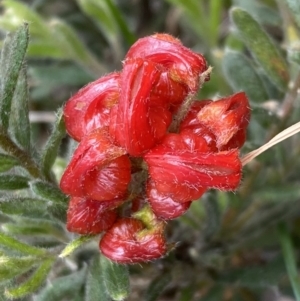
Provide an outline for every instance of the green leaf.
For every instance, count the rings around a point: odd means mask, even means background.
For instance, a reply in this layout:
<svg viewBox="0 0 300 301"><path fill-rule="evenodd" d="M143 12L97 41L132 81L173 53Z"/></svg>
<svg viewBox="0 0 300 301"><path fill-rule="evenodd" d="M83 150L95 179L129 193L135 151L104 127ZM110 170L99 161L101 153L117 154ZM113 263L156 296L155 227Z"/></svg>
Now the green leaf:
<svg viewBox="0 0 300 301"><path fill-rule="evenodd" d="M0 175L0 189L5 190L11 190L24 189L29 187L29 179L23 176L15 175Z"/></svg>
<svg viewBox="0 0 300 301"><path fill-rule="evenodd" d="M53 263L53 259L48 259L39 266L34 273L28 280L21 284L16 287L8 288L5 290L5 294L9 299L19 298L23 297L35 291L42 285L51 269Z"/></svg>
<svg viewBox="0 0 300 301"><path fill-rule="evenodd" d="M23 65L20 71L18 80L14 95L11 106L11 112L9 122L9 131L10 135L21 148L31 154L31 145L30 124L29 117L28 96L27 77L26 66Z"/></svg>
<svg viewBox="0 0 300 301"><path fill-rule="evenodd" d="M100 256L96 255L93 259L89 268L87 276L85 291L85 301L110 301L111 299L106 290L104 282L104 278L102 272L102 270L100 264Z"/></svg>
<svg viewBox="0 0 300 301"><path fill-rule="evenodd" d="M150 284L145 294L144 300L147 301L156 301L166 287L167 286L169 285L172 280L172 277L170 273L165 273L155 278Z"/></svg>
<svg viewBox="0 0 300 301"><path fill-rule="evenodd" d="M65 130L65 125L63 115L63 111L64 110L60 109L57 114L57 118L52 131L51 135L48 140L43 151L41 161L41 165L43 173L44 174L46 178L51 179L51 169L56 159L60 144L62 139L65 135L66 131Z"/></svg>
<svg viewBox="0 0 300 301"><path fill-rule="evenodd" d="M43 38L48 37L50 33L48 25L44 22L40 15L38 14L32 9L27 5L19 1L7 0L3 0L3 4L5 8L4 16L1 18L4 18L14 26L16 23L18 27L25 21L30 23L30 32L31 36L37 36Z"/></svg>
<svg viewBox="0 0 300 301"><path fill-rule="evenodd" d="M59 188L47 182L43 182L38 180L30 182L30 185L31 189L37 196L55 203L62 204L66 204L68 200L67 196L63 194Z"/></svg>
<svg viewBox="0 0 300 301"><path fill-rule="evenodd" d="M75 297L81 289L84 283L86 276L86 268L84 268L78 271L66 276L56 278L55 280L51 281L51 284L47 286L36 296L35 301L56 301L61 300L65 298L68 300L74 300Z"/></svg>
<svg viewBox="0 0 300 301"><path fill-rule="evenodd" d="M38 263L38 259L39 258L30 256L26 257L9 257L4 255L0 256L0 281L2 281L10 279L27 271L32 268L32 267Z"/></svg>
<svg viewBox="0 0 300 301"><path fill-rule="evenodd" d="M47 204L44 200L32 198L25 198L7 197L5 198L1 198L0 201L0 211L6 214L13 215L21 215L31 217L37 217L41 218L47 214L46 207L47 209Z"/></svg>
<svg viewBox="0 0 300 301"><path fill-rule="evenodd" d="M239 8L232 8L231 11L231 17L232 21L235 25L242 39L251 52L254 57L263 69L266 74L273 83L278 86L281 90L285 91L289 78L289 74L288 70L287 65L279 50L275 45L271 39L252 16L245 11Z"/></svg>
<svg viewBox="0 0 300 301"><path fill-rule="evenodd" d="M68 57L68 53L62 49L59 48L57 44L53 43L55 42L51 40L48 41L40 40L34 41L35 40L31 41L28 47L28 51L27 55L30 57L37 58L44 58L63 59L67 59Z"/></svg>
<svg viewBox="0 0 300 301"><path fill-rule="evenodd" d="M11 156L3 154L0 154L0 172L5 172L16 166L20 165L19 161L15 158Z"/></svg>
<svg viewBox="0 0 300 301"><path fill-rule="evenodd" d="M3 223L2 226L3 231L9 234L14 235L25 235L34 236L41 235L44 237L45 235L49 235L54 237L62 241L66 240L66 239L63 234L63 230L61 229L51 221L41 220L42 219L31 220L25 219L23 220L17 222L19 223Z"/></svg>
<svg viewBox="0 0 300 301"><path fill-rule="evenodd" d="M50 25L52 32L57 44L66 56L70 59L72 59L86 68L86 70L93 73L98 76L106 72L106 70L95 58L89 51L87 47L81 42L73 28L66 23L58 19L54 19Z"/></svg>
<svg viewBox="0 0 300 301"><path fill-rule="evenodd" d="M261 103L269 99L261 79L257 73L254 67L249 59L241 53L232 51L227 51L224 56L222 62L223 71L226 79L235 92L244 91L253 103Z"/></svg>
<svg viewBox="0 0 300 301"><path fill-rule="evenodd" d="M285 0L285 1L293 14L294 17L296 22L297 22L297 24L300 28L300 4L299 0Z"/></svg>
<svg viewBox="0 0 300 301"><path fill-rule="evenodd" d="M287 227L285 223L280 223L278 227L278 232L281 244L282 252L284 258L286 269L288 273L289 279L292 285L293 290L297 301L299 301L300 299L300 279L297 266L296 259L295 257L293 244Z"/></svg>
<svg viewBox="0 0 300 301"><path fill-rule="evenodd" d="M22 253L30 255L37 255L37 256L46 254L46 251L43 249L38 248L21 242L5 234L0 232L0 247L1 245L3 246Z"/></svg>
<svg viewBox="0 0 300 301"><path fill-rule="evenodd" d="M99 27L110 43L114 44L119 31L118 26L110 7L105 0L101 1L95 0L76 0L82 9L84 13L93 19Z"/></svg>
<svg viewBox="0 0 300 301"><path fill-rule="evenodd" d="M250 288L261 288L268 287L274 285L278 285L279 281L283 277L285 273L284 268L284 263L281 257L276 259L268 263L269 264L259 266L242 268L235 269L224 273L218 278L218 282L221 283Z"/></svg>
<svg viewBox="0 0 300 301"><path fill-rule="evenodd" d="M104 256L101 256L100 263L107 292L113 300L119 301L123 300L128 297L130 288L129 283L129 276L128 267L125 265L121 265L113 262Z"/></svg>
<svg viewBox="0 0 300 301"><path fill-rule="evenodd" d="M282 19L279 14L278 11L260 2L262 1L255 1L257 0L250 1L238 0L234 0L234 5L238 6L246 11L250 14L261 24L277 27L281 26L282 22Z"/></svg>
<svg viewBox="0 0 300 301"><path fill-rule="evenodd" d="M9 34L5 40L1 54L0 63L1 78L0 95L0 118L1 124L4 130L8 130L10 111L11 113L11 105L13 97L16 87L19 75L24 59L27 48L28 42L28 24L24 24L23 26L18 29L15 33Z"/></svg>
<svg viewBox="0 0 300 301"><path fill-rule="evenodd" d="M112 14L115 21L116 22L117 22L122 34L126 40L129 46L130 45L131 46L136 40L136 38L134 34L132 33L123 17L118 8L112 0L106 0L106 3Z"/></svg>
<svg viewBox="0 0 300 301"><path fill-rule="evenodd" d="M215 234L219 231L221 224L221 216L219 206L217 200L217 195L213 192L209 192L205 197L203 201L204 201L204 205L206 212L206 220L203 231L203 235L207 241L211 240Z"/></svg>

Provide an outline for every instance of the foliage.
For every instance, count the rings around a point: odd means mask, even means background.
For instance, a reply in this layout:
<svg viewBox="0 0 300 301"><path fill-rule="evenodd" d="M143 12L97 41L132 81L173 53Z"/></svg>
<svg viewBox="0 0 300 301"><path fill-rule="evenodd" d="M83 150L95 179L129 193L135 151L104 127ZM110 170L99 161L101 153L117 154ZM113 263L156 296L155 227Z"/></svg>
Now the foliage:
<svg viewBox="0 0 300 301"><path fill-rule="evenodd" d="M214 69L210 81L198 92L201 99L227 95L244 90L251 101L252 113L247 142L242 150L241 156L264 144L287 127L299 121L300 51L299 5L297 0L234 0L220 1L216 0L114 1L77 0L73 1L30 1L2 0L3 13L0 17L1 42L0 81L0 300L14 299L29 300L175 300L262 300L268 291L274 294L273 301L284 295L300 300L300 289L298 268L300 192L299 188L300 140L296 135L272 148L245 166L242 184L236 193L209 192L198 201L193 203L189 212L168 226L168 240L180 241L166 258L142 265L118 266L99 255L98 246L93 236L74 236L65 229L65 222L68 199L59 189L57 184L74 148L74 142L65 137L65 127L60 108L74 91L102 75L120 68L122 59L130 45L138 38L154 32L167 32L180 38L186 46L203 53ZM50 112L58 109L51 133L43 126L30 123L30 118L35 110Z"/></svg>

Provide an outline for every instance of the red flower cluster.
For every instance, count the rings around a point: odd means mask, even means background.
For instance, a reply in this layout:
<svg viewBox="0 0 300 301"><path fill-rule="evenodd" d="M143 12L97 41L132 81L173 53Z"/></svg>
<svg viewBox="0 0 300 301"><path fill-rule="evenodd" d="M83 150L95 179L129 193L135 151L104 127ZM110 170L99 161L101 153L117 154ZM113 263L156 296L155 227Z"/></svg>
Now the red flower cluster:
<svg viewBox="0 0 300 301"><path fill-rule="evenodd" d="M167 245L163 234L166 220L173 219L183 214L189 207L192 201L198 199L208 189L235 190L240 183L242 166L239 157L239 149L245 141L246 131L250 116L248 101L244 93L240 93L215 101L194 101L187 111L187 107L186 99L190 99L199 89L200 80L209 80L206 61L202 55L193 52L182 45L180 41L167 34L157 34L138 40L129 50L123 63L123 70L105 76L91 83L82 89L69 100L64 109L64 114L67 131L79 144L61 180L60 186L63 191L71 196L67 217L67 227L69 231L81 234L96 234L106 231L100 242L100 248L103 254L113 260L123 263L131 263L159 258L167 252ZM188 113L178 121L184 108Z"/></svg>

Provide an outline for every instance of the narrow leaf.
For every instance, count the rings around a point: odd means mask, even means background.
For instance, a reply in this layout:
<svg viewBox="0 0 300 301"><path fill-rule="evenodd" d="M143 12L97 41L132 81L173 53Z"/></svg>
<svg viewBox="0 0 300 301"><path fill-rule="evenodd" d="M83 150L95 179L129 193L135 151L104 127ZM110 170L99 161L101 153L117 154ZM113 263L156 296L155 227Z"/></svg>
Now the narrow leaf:
<svg viewBox="0 0 300 301"><path fill-rule="evenodd" d="M38 14L32 9L27 5L19 1L9 0L4 0L3 5L5 9L4 17L8 20L14 25L16 24L21 25L24 21L30 22L30 35L44 38L49 36L49 28L40 15Z"/></svg>
<svg viewBox="0 0 300 301"><path fill-rule="evenodd" d="M88 271L85 290L85 301L111 301L111 299L106 291L104 280L100 264L100 256L96 255L91 263L91 264Z"/></svg>
<svg viewBox="0 0 300 301"><path fill-rule="evenodd" d="M9 170L14 167L18 165L20 165L19 161L15 158L11 156L3 154L0 154L0 172L4 172Z"/></svg>
<svg viewBox="0 0 300 301"><path fill-rule="evenodd" d="M297 22L297 24L300 28L300 5L299 0L285 0L285 1L293 14L294 17L296 22Z"/></svg>
<svg viewBox="0 0 300 301"><path fill-rule="evenodd" d="M286 269L288 273L289 278L297 301L300 300L300 284L299 286L300 281L294 250L293 244L288 230L286 224L282 223L280 225L279 223L278 231L280 239L283 257L284 257Z"/></svg>
<svg viewBox="0 0 300 301"><path fill-rule="evenodd" d="M66 204L68 200L68 197L61 192L60 189L51 184L47 182L43 182L38 180L30 182L30 185L31 189L37 196L55 203L62 204Z"/></svg>
<svg viewBox="0 0 300 301"><path fill-rule="evenodd" d="M38 263L38 258L29 256L27 257L16 257L0 256L0 281L6 280L10 279L27 271L31 268L36 264Z"/></svg>
<svg viewBox="0 0 300 301"><path fill-rule="evenodd" d="M46 251L42 249L23 243L5 234L0 232L0 247L1 245L3 246L22 253L30 255L45 255L46 253Z"/></svg>
<svg viewBox="0 0 300 301"><path fill-rule="evenodd" d="M44 200L32 198L20 198L6 197L8 198L4 198L0 199L0 211L6 214L15 215L22 215L30 217L37 217L41 218L47 214L46 210L47 206L47 204Z"/></svg>
<svg viewBox="0 0 300 301"><path fill-rule="evenodd" d="M161 275L154 279L151 283L147 289L144 300L147 301L154 301L158 300L158 298L162 293L168 284L169 285L172 280L172 277L170 273L166 273L166 274Z"/></svg>
<svg viewBox="0 0 300 301"><path fill-rule="evenodd" d="M114 18L113 19L117 22L120 29L122 33L128 44L128 45L132 45L136 40L136 39L135 35L131 32L127 23L124 19L118 8L112 0L106 0L107 5L109 8Z"/></svg>
<svg viewBox="0 0 300 301"><path fill-rule="evenodd" d="M229 51L225 53L222 61L222 65L224 74L231 87L233 88L234 92L244 91L253 103L260 103L268 99L268 95L264 87L261 79L254 68L254 67L249 59L241 53L232 51Z"/></svg>
<svg viewBox="0 0 300 301"><path fill-rule="evenodd" d="M6 289L5 294L9 299L19 298L23 297L35 291L42 285L51 269L53 263L53 259L48 259L50 260L47 260L38 267L32 276L26 281L20 285L16 287Z"/></svg>
<svg viewBox="0 0 300 301"><path fill-rule="evenodd" d="M235 25L242 39L251 52L254 57L263 69L272 82L278 86L281 90L285 90L289 79L289 75L287 65L279 50L275 45L271 39L267 34L261 27L256 20L253 19L252 16L245 11L239 8L233 8L231 11L231 17L232 21Z"/></svg>
<svg viewBox="0 0 300 301"><path fill-rule="evenodd" d="M83 286L86 275L86 268L84 268L79 271L63 277L59 277L54 280L41 291L36 297L35 301L56 301L64 299L62 298L67 298L67 300L73 300Z"/></svg>
<svg viewBox="0 0 300 301"><path fill-rule="evenodd" d="M260 266L243 268L239 268L228 271L218 277L218 283L222 283L251 288L261 288L268 287L272 285L277 285L280 280L284 275L284 263L282 258L278 258L265 265Z"/></svg>
<svg viewBox="0 0 300 301"><path fill-rule="evenodd" d="M203 234L206 240L211 240L214 235L219 231L221 223L221 219L219 206L217 200L217 196L215 193L211 192L209 193L208 193L204 199L204 205L206 212L206 221L204 227Z"/></svg>
<svg viewBox="0 0 300 301"><path fill-rule="evenodd" d="M9 130L10 134L18 145L24 150L30 153L31 151L30 123L29 119L28 96L27 77L26 66L23 66L20 71L18 80L13 99L12 101L11 112L9 123Z"/></svg>
<svg viewBox="0 0 300 301"><path fill-rule="evenodd" d="M5 190L14 190L28 188L29 186L28 181L29 183L29 179L23 176L15 175L0 175L0 189Z"/></svg>
<svg viewBox="0 0 300 301"><path fill-rule="evenodd" d="M27 48L28 42L28 24L24 24L23 26L18 29L15 33L9 34L5 40L1 54L0 63L1 78L0 93L0 118L1 124L4 130L8 130L10 111L11 113L11 106L12 100L16 87L19 75L23 62Z"/></svg>
<svg viewBox="0 0 300 301"><path fill-rule="evenodd" d="M65 135L65 126L63 116L63 111L64 110L60 109L57 115L57 118L55 123L50 137L47 142L42 154L41 164L43 173L47 177L45 178L51 179L51 169L54 163L57 156L58 150L62 139Z"/></svg>
<svg viewBox="0 0 300 301"><path fill-rule="evenodd" d="M113 262L104 256L101 256L100 263L107 292L113 300L119 301L123 300L128 297L130 288L129 283L129 276L128 267L125 265L121 265Z"/></svg>

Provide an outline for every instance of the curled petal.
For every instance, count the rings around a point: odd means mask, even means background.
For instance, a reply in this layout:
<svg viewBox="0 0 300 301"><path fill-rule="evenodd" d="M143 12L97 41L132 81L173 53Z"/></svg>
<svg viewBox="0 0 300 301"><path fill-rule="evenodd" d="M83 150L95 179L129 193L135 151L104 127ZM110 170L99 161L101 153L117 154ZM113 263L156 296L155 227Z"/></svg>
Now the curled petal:
<svg viewBox="0 0 300 301"><path fill-rule="evenodd" d="M167 34L158 34L150 36L138 40L129 50L125 58L136 58L138 57L149 60L162 65L167 69L169 78L176 82L184 84L188 87L188 90L194 93L199 89L199 75L207 69L207 63L203 56L190 50L182 45L179 40Z"/></svg>
<svg viewBox="0 0 300 301"><path fill-rule="evenodd" d="M95 200L76 197L72 197L70 201L67 214L67 227L68 231L73 232L84 235L98 234L105 230L109 229L113 224L116 220L117 216L116 210L111 210L117 207L123 203L123 199L117 199L105 202L100 202Z"/></svg>
<svg viewBox="0 0 300 301"><path fill-rule="evenodd" d="M169 196L164 195L159 192L156 188L156 186L154 182L153 181L149 181L147 185L147 193L148 201L150 205L152 210L157 217L167 220L174 219L184 214L189 208L191 204L191 202L189 201L181 203L175 201Z"/></svg>
<svg viewBox="0 0 300 301"><path fill-rule="evenodd" d="M109 125L110 109L118 102L119 94L119 81L120 73L112 73L100 78L84 87L69 99L64 108L64 117L67 131L71 137L78 141L80 141L84 135L94 129Z"/></svg>
<svg viewBox="0 0 300 301"><path fill-rule="evenodd" d="M186 141L190 141L185 148L178 143L179 147L177 149L169 143L165 143L169 138L170 135L183 135L181 134L169 134L164 140L162 144L149 151L144 157L147 164L150 177L155 182L156 188L160 193L170 196L174 201L183 202L198 198L202 195L207 187L211 188L215 188L223 190L233 190L237 188L241 179L241 170L242 168L237 149L215 153L204 151L196 143L198 136L194 137L190 136Z"/></svg>
<svg viewBox="0 0 300 301"><path fill-rule="evenodd" d="M131 170L130 161L124 149L113 144L111 138L106 130L102 128L94 131L83 138L75 152L71 161L64 173L61 180L60 185L62 191L73 196L82 197L86 197L100 201L106 201L123 196L126 192L131 176Z"/></svg>
<svg viewBox="0 0 300 301"><path fill-rule="evenodd" d="M218 148L221 149L229 143L232 138L236 135L238 131L242 129L245 131L249 123L250 117L250 109L248 100L244 92L240 92L233 95L227 98L224 98L210 103L203 107L197 115L199 122L209 128L212 133L216 136L216 143ZM245 140L240 140L238 144L240 148Z"/></svg>
<svg viewBox="0 0 300 301"><path fill-rule="evenodd" d="M126 60L121 77L121 88L122 92L120 96L120 100L114 116L111 121L110 128L110 132L118 144L125 148L130 155L134 156L138 156L152 147L162 138L171 122L171 114L168 110L168 105L164 104L160 106L151 106L151 100L150 96L152 91L160 76L160 70L151 62L140 59Z"/></svg>
<svg viewBox="0 0 300 301"><path fill-rule="evenodd" d="M136 263L148 261L160 258L166 253L167 249L166 243L161 228L148 230L141 221L133 218L120 218L103 236L99 245L101 252L110 259L119 263Z"/></svg>

